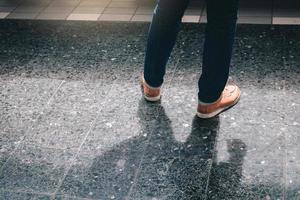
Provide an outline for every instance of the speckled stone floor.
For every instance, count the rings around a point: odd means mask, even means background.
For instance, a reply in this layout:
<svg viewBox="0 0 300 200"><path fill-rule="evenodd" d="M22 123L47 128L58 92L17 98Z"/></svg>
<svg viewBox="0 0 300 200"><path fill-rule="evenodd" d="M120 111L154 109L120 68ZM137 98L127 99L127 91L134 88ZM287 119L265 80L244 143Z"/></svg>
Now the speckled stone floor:
<svg viewBox="0 0 300 200"><path fill-rule="evenodd" d="M211 120L201 120L194 116L197 103L197 81L201 72L202 48L205 24L183 24L176 46L171 56L163 89L163 98L160 104L146 103L142 98L138 81L139 74L142 70L148 23L73 22L69 21L26 21L2 20L0 26L0 199L18 200L29 199L101 199L156 200L241 199L245 200L260 199L300 199L300 93L300 26L239 25L234 49L230 80L239 84L242 91L242 99L236 107Z"/></svg>

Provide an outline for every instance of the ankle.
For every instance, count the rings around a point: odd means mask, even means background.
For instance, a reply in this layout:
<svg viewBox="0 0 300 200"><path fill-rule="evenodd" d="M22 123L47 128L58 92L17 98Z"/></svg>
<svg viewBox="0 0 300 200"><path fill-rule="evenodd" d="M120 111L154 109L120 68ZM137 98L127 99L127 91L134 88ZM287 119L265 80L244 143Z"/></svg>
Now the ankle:
<svg viewBox="0 0 300 200"><path fill-rule="evenodd" d="M218 99L212 102L205 102L200 100L199 98L198 103L198 104L202 106L207 106L212 105L217 103L221 100L222 96L222 94Z"/></svg>

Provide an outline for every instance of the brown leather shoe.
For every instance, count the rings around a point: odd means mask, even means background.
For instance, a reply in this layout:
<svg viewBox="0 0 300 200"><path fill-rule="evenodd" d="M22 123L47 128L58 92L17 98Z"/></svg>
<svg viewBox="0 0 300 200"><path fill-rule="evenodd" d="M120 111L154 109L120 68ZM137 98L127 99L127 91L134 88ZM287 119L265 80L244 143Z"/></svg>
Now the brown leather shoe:
<svg viewBox="0 0 300 200"><path fill-rule="evenodd" d="M145 80L144 77L143 73L140 78L141 85L143 94L145 99L148 101L152 102L156 102L160 100L161 99L160 88L160 87L155 88L148 85Z"/></svg>
<svg viewBox="0 0 300 200"><path fill-rule="evenodd" d="M227 85L224 90L221 96L216 102L207 104L205 103L199 102L197 112L197 116L201 118L211 118L232 107L236 104L237 104L240 98L241 93L239 88L235 85Z"/></svg>

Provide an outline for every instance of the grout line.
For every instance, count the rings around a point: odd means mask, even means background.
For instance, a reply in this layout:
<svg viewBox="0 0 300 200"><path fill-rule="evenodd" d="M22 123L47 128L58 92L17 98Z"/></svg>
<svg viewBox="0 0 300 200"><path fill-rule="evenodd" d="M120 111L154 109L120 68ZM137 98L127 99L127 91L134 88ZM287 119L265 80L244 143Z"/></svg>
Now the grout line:
<svg viewBox="0 0 300 200"><path fill-rule="evenodd" d="M100 19L103 14L105 14L106 9L110 7L109 6L112 2L112 0L110 0L103 9L101 13L97 19L96 21L102 21Z"/></svg>
<svg viewBox="0 0 300 200"><path fill-rule="evenodd" d="M51 104L51 100L52 101L54 97L60 89L61 87L66 81L62 80L61 82L55 91L51 96L47 102L47 104L45 105L47 105Z"/></svg>
<svg viewBox="0 0 300 200"><path fill-rule="evenodd" d="M139 5L137 5L137 6L129 21L132 22L132 20L136 14L139 7Z"/></svg>
<svg viewBox="0 0 300 200"><path fill-rule="evenodd" d="M203 2L201 8L200 16L199 21L198 23L201 24L201 22L205 9L206 5L205 2Z"/></svg>
<svg viewBox="0 0 300 200"><path fill-rule="evenodd" d="M5 18L9 16L11 14L21 5L24 0L21 0L16 6L13 10L11 10L7 16Z"/></svg>
<svg viewBox="0 0 300 200"><path fill-rule="evenodd" d="M66 22L67 20L70 16L79 6L82 2L84 0L79 0L78 4L75 6L74 7L67 15L64 21Z"/></svg>
<svg viewBox="0 0 300 200"><path fill-rule="evenodd" d="M271 15L271 25L275 24L274 23L273 19L274 21L274 14L275 2L274 1L276 0L272 0L272 5L271 10L272 8Z"/></svg>
<svg viewBox="0 0 300 200"><path fill-rule="evenodd" d="M201 21L204 15L204 12L206 8L206 4L207 3L203 2L200 15L199 24L201 24Z"/></svg>
<svg viewBox="0 0 300 200"><path fill-rule="evenodd" d="M50 0L48 4L42 9L39 11L35 17L36 20L40 14L41 15L43 11L45 11L50 5L54 0Z"/></svg>

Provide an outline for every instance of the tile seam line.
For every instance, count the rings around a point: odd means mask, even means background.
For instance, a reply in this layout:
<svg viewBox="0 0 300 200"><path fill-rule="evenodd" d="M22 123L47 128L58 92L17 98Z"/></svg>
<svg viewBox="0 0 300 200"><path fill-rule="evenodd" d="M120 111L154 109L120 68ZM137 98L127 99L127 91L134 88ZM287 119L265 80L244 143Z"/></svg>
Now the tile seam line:
<svg viewBox="0 0 300 200"><path fill-rule="evenodd" d="M104 108L105 104L105 102L107 102L109 98L108 98L114 86L118 79L122 78L119 75L113 82L113 83L108 91L104 101L98 106L98 113L93 121L89 127L88 131L86 133L84 138L75 154L70 160L71 163L70 163L65 172L64 175L60 181L51 199L54 200L65 179L74 163L79 154L81 150L81 149L90 133L94 127L95 124L97 120L100 116L100 111ZM126 59L122 65L120 64L118 68L118 69L125 64L129 63L129 61L131 57L129 54ZM142 32L141 30L140 34ZM132 77L134 77L133 74Z"/></svg>
<svg viewBox="0 0 300 200"><path fill-rule="evenodd" d="M51 0L48 5L44 7L44 8L39 11L41 12L37 12L39 13L35 16L35 18L33 19L38 20L38 18L49 6L50 8L50 4L55 1L53 0ZM82 0L79 0L78 4L76 4L72 10L68 13L66 19L60 21L66 21L66 20L69 16L80 4ZM57 14L59 13L55 13L53 14ZM46 19L44 20L48 20L50 19Z"/></svg>
<svg viewBox="0 0 300 200"><path fill-rule="evenodd" d="M100 21L100 17L104 14L105 14L105 10L109 8L109 6L113 0L110 0L110 1L106 3L105 7L103 7L103 9L97 19L96 22Z"/></svg>
<svg viewBox="0 0 300 200"><path fill-rule="evenodd" d="M75 5L72 10L69 12L64 20L66 22L68 18L73 12L74 11L77 9L83 0L79 0L77 4L76 3L76 7Z"/></svg>
<svg viewBox="0 0 300 200"><path fill-rule="evenodd" d="M138 7L136 7L134 12L129 20L131 23L132 21L132 20L136 14L139 7L139 5L136 6Z"/></svg>
<svg viewBox="0 0 300 200"><path fill-rule="evenodd" d="M143 151L138 167L136 171L133 179L133 183L130 188L125 198L123 199L128 200L131 198L132 193L134 189L137 184L136 183L138 177L139 177L141 170L141 166L143 162L144 157L149 145L149 141L150 141L154 132L154 130L152 130L148 140L146 141L148 142L144 148ZM171 82L173 78L176 71L177 67L179 63L179 59L177 59L174 69L171 76L170 81L167 86L166 88L169 88L171 84ZM155 114L155 119L157 119L159 115L158 112L156 116Z"/></svg>
<svg viewBox="0 0 300 200"><path fill-rule="evenodd" d="M275 24L274 23L274 14L275 4L275 0L272 0L272 5L271 10L272 8L271 13L271 25Z"/></svg>
<svg viewBox="0 0 300 200"><path fill-rule="evenodd" d="M203 2L202 4L201 7L200 15L199 19L198 24L201 24L202 17L203 17L205 7Z"/></svg>
<svg viewBox="0 0 300 200"><path fill-rule="evenodd" d="M0 174L2 174L3 170L7 163L11 158L14 153L18 150L20 146L24 144L24 139L25 141L26 136L28 136L28 132L27 130L25 136L16 147L10 154L8 158L3 164L0 169ZM56 88L55 92L52 94L50 98L56 95L60 88L64 82L64 81L65 80L61 81L60 85ZM49 99L46 104L43 106L42 111L42 112L45 111L49 104L48 105ZM42 114L40 113L33 119L38 119ZM32 123L35 125L36 125L37 122Z"/></svg>
<svg viewBox="0 0 300 200"><path fill-rule="evenodd" d="M5 18L11 14L20 6L23 1L20 1L15 8L11 11L9 13Z"/></svg>
<svg viewBox="0 0 300 200"><path fill-rule="evenodd" d="M47 9L54 0L50 0L48 4L42 9L40 10L34 18L35 19L37 19L40 14Z"/></svg>

